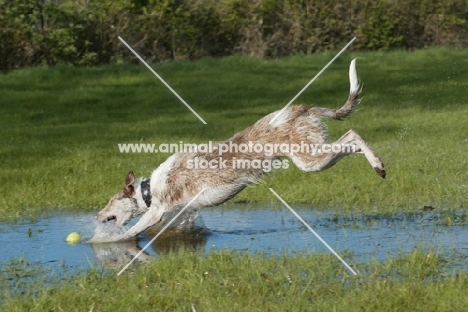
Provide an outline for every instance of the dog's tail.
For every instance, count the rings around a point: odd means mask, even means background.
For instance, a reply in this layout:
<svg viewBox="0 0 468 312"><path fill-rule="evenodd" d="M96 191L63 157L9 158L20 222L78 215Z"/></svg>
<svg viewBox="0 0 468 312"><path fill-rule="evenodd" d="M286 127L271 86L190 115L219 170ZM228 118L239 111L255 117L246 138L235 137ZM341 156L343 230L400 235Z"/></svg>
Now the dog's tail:
<svg viewBox="0 0 468 312"><path fill-rule="evenodd" d="M358 78L356 68L356 59L353 59L350 65L349 73L350 85L350 93L347 100L343 106L339 109L334 109L314 107L312 112L319 116L328 118L332 118L338 120L342 120L349 116L353 112L360 101L359 96L361 89Z"/></svg>

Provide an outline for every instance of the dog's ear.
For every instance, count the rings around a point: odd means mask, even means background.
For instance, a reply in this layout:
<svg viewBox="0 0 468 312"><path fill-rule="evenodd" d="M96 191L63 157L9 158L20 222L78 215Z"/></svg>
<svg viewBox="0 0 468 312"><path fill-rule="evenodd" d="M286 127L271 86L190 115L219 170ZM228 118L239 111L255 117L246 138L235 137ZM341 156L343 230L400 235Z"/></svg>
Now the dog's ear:
<svg viewBox="0 0 468 312"><path fill-rule="evenodd" d="M125 182L124 193L128 195L128 196L132 196L134 192L134 188L132 184L134 183L135 179L135 177L133 171L130 171L127 175Z"/></svg>

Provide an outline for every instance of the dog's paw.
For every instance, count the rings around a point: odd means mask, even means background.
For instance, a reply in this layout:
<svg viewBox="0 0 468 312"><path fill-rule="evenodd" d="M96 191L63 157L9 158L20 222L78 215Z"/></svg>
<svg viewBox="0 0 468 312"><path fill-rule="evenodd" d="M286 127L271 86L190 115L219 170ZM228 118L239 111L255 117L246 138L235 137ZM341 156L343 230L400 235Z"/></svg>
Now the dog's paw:
<svg viewBox="0 0 468 312"><path fill-rule="evenodd" d="M375 172L381 177L385 179L386 177L386 173L385 169L379 168L374 168Z"/></svg>

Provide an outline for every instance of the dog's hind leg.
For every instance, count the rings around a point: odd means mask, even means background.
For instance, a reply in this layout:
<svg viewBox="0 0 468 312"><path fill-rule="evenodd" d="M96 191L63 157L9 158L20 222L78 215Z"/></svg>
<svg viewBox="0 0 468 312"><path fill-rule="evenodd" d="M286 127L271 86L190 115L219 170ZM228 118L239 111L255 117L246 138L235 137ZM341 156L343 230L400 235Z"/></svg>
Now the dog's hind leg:
<svg viewBox="0 0 468 312"><path fill-rule="evenodd" d="M366 143L357 132L351 129L339 139L333 143L314 146L314 150L309 151L309 153L299 153L290 156L293 161L299 169L307 172L314 171L322 171L331 167L344 157L354 153L364 154L367 159L377 174L383 178L385 178L386 174L383 164L378 156L370 149Z"/></svg>
<svg viewBox="0 0 468 312"><path fill-rule="evenodd" d="M364 155L375 171L378 175L385 179L386 173L384 165L379 157L369 148L367 144L355 130L351 129L337 141L345 146L347 145L356 146L354 153L360 153Z"/></svg>

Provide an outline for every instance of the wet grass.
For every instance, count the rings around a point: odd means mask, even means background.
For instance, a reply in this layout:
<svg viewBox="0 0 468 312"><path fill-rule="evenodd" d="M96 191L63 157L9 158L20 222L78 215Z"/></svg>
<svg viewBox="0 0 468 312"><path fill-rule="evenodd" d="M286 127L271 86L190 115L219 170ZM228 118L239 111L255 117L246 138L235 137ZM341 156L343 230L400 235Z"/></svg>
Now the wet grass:
<svg viewBox="0 0 468 312"><path fill-rule="evenodd" d="M373 262L357 265L358 276L350 275L335 257L328 255L295 254L273 257L260 254L248 255L226 251L212 252L208 256L186 252L170 254L150 263L133 266L119 276L112 272L94 270L66 278L57 278L57 287L48 287L36 282L32 287L22 287L20 275L2 275L0 282L3 295L0 305L6 311L116 311L179 311L396 311L463 311L468 303L466 292L468 276L465 272L450 272L445 269L446 259L440 258L435 251L425 252L419 249L382 262ZM42 276L43 268L28 269L30 275ZM20 266L31 266L26 263L15 263Z"/></svg>
<svg viewBox="0 0 468 312"><path fill-rule="evenodd" d="M16 219L36 215L45 209L68 208L97 211L120 188L127 172L133 169L137 175L148 176L155 167L167 158L169 154L120 154L117 143L153 143L202 142L224 140L268 113L281 108L332 58L333 53L312 56L298 56L280 60L264 61L242 57L174 63L155 66L156 71L209 123L205 126L189 111L142 65L103 66L98 68L40 67L15 71L0 77L1 164L0 179L4 182L0 199L0 219ZM295 103L314 103L321 106L340 107L345 100L349 89L347 73L350 59L359 56L358 73L364 85L363 100L357 113L345 122L327 121L332 139L336 139L350 128L356 129L384 161L388 174L387 180L380 179L362 156L356 155L345 159L329 170L319 173L303 173L293 166L265 178L265 183L248 188L234 200L265 203L278 201L267 188L272 187L289 203L321 207L337 207L352 212L375 213L389 213L420 210L426 204L441 210L466 207L468 195L468 140L466 122L468 111L468 65L467 50L431 49L424 51L376 53L356 53L343 55L297 99Z"/></svg>

